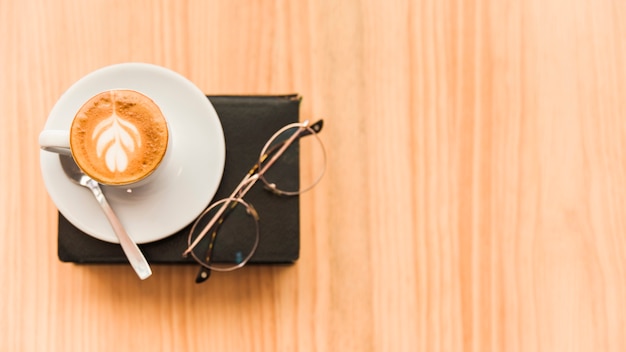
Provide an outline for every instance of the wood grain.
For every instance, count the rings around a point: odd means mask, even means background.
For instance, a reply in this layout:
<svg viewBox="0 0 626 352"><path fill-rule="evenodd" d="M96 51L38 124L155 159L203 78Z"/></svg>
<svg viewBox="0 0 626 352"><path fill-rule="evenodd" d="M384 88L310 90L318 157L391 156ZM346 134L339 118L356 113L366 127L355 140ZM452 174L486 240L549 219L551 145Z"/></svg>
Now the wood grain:
<svg viewBox="0 0 626 352"><path fill-rule="evenodd" d="M132 1L25 0L0 2L0 221L0 351L196 351L626 351L626 41L626 2L603 0L484 0L212 1L188 0ZM41 181L37 136L57 98L76 80L98 67L126 61L144 61L164 66L184 74L208 94L279 94L297 92L303 95L302 118L325 117L327 126L321 136L328 149L328 171L319 187L302 197L302 248L299 263L288 267L253 267L214 277L205 285L193 284L195 267L155 266L153 278L141 283L127 266L83 266L60 263L56 256L56 210ZM311 173L304 165L303 178Z"/></svg>

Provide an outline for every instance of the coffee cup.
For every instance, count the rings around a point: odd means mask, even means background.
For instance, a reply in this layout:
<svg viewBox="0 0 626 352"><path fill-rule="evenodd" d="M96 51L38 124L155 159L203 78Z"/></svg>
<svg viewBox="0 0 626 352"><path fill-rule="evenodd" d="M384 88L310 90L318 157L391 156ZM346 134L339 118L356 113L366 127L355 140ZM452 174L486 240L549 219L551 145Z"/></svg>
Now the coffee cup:
<svg viewBox="0 0 626 352"><path fill-rule="evenodd" d="M134 90L114 89L97 94L84 103L77 112L68 130L43 130L39 136L39 145L44 150L71 155L81 170L87 175L101 184L111 186L137 187L145 184L154 178L157 170L163 168L171 148L172 140L166 119L157 104L147 96Z"/></svg>

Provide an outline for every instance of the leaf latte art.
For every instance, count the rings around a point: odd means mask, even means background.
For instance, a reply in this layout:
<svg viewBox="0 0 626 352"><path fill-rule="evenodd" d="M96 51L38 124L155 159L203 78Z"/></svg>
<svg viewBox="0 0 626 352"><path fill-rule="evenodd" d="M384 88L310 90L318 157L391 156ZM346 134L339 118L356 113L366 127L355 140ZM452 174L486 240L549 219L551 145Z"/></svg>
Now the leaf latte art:
<svg viewBox="0 0 626 352"><path fill-rule="evenodd" d="M148 97L138 92L130 90L111 90L100 93L93 97L82 106L74 118L70 132L70 143L74 158L83 171L100 183L114 185L126 185L139 181L151 174L161 162L166 152L169 137L166 121L159 107Z"/></svg>
<svg viewBox="0 0 626 352"><path fill-rule="evenodd" d="M122 171L127 169L129 156L128 153L132 153L135 149L135 145L141 147L141 136L137 128L131 123L120 117L114 112L112 116L100 122L96 127L93 133L92 138L96 140L96 151L98 157L105 156L106 165L111 172Z"/></svg>

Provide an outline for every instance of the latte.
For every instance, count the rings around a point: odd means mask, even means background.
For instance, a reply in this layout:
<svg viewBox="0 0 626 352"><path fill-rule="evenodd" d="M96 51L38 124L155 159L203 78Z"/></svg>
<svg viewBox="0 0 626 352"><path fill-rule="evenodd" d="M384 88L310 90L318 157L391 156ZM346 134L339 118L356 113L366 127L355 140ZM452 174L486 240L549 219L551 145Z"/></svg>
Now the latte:
<svg viewBox="0 0 626 352"><path fill-rule="evenodd" d="M70 146L74 159L82 170L99 183L113 185L126 185L142 180L153 172L164 158L168 143L168 130L166 121L159 107L148 97L138 92L130 90L110 90L96 95L86 102L77 112L70 129Z"/></svg>

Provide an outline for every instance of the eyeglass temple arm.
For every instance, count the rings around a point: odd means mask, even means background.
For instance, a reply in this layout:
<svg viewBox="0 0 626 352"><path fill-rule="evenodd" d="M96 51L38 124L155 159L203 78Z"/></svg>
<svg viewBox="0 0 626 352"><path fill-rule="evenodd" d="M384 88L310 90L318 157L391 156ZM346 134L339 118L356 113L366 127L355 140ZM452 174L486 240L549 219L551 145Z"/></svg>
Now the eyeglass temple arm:
<svg viewBox="0 0 626 352"><path fill-rule="evenodd" d="M218 231L225 218L225 215L222 215L220 220L217 221L216 227L211 234L211 238L209 246L205 255L205 260L209 265L212 261L213 250L215 239L217 235L217 231ZM201 265L197 274L195 282L199 284L209 279L212 270Z"/></svg>

